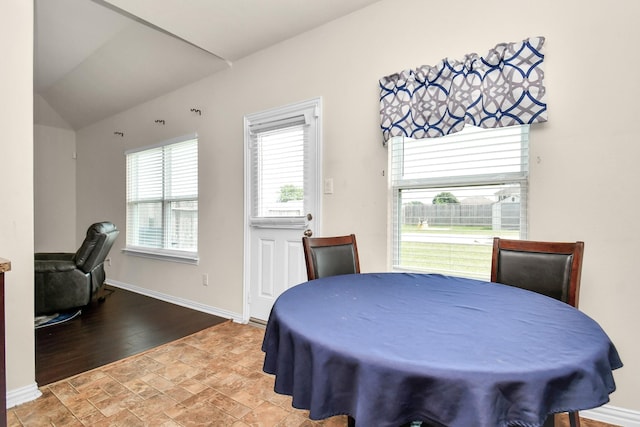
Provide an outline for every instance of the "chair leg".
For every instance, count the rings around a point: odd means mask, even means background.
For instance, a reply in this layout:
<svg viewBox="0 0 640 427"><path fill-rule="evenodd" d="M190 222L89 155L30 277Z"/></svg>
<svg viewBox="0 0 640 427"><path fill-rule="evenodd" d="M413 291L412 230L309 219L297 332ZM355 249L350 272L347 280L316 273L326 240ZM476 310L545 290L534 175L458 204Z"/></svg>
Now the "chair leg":
<svg viewBox="0 0 640 427"><path fill-rule="evenodd" d="M353 417L349 416L348 415L347 422L347 426L350 427L355 427L355 419Z"/></svg>
<svg viewBox="0 0 640 427"><path fill-rule="evenodd" d="M556 426L554 414L549 414L551 415L548 415L543 425L543 427L554 427Z"/></svg>
<svg viewBox="0 0 640 427"><path fill-rule="evenodd" d="M570 427L580 427L580 420L578 412L569 412L568 416L569 416Z"/></svg>

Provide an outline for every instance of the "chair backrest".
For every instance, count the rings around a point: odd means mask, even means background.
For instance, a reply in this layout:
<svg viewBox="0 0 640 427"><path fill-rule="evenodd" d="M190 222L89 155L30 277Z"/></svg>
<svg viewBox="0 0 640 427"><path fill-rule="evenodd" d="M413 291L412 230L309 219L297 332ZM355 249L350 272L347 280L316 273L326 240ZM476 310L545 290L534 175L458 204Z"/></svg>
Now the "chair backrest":
<svg viewBox="0 0 640 427"><path fill-rule="evenodd" d="M87 231L85 239L83 243L75 255L74 259L77 267L86 273L90 272L103 263L119 233L119 231L113 223L109 222L99 222L91 225Z"/></svg>
<svg viewBox="0 0 640 427"><path fill-rule="evenodd" d="M574 243L554 242L546 242L502 239L495 237L493 243L491 281L514 286L537 292L564 302L574 307L578 306L584 243L580 241Z"/></svg>
<svg viewBox="0 0 640 427"><path fill-rule="evenodd" d="M302 239L307 271L308 280L314 280L319 278L337 275L346 274L360 273L359 260L355 234L345 236L327 237L303 237Z"/></svg>

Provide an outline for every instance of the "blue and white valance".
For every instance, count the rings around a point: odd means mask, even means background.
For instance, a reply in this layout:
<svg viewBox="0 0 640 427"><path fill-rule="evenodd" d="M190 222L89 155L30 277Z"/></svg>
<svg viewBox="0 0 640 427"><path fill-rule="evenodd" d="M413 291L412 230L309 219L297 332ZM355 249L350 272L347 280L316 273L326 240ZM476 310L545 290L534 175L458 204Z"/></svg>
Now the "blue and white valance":
<svg viewBox="0 0 640 427"><path fill-rule="evenodd" d="M462 61L444 59L435 66L425 66L384 77L379 81L380 89L381 128L385 142L393 136L402 136L414 138L437 137L460 131L466 123L485 128L491 128L547 121L547 111L543 81L544 73L542 68L544 56L541 51L545 40L542 36L517 42L499 44L482 57L474 53L466 55Z"/></svg>

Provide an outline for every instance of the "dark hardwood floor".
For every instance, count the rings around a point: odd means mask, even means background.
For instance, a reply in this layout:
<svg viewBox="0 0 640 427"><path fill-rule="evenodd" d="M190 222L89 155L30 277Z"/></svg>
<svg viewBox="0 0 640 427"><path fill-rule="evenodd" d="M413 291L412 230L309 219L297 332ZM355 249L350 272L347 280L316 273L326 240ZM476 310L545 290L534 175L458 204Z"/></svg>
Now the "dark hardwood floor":
<svg viewBox="0 0 640 427"><path fill-rule="evenodd" d="M68 322L35 330L36 382L41 386L78 374L194 333L228 320L220 317L193 310L121 289L108 286L102 292L106 297L103 302L93 302L82 310L82 314Z"/></svg>

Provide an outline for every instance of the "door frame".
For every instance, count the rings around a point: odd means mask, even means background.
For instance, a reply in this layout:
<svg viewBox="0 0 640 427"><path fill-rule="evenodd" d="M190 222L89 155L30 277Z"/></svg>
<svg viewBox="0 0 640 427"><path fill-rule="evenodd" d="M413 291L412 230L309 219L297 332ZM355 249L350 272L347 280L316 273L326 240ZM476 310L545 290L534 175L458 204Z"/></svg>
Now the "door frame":
<svg viewBox="0 0 640 427"><path fill-rule="evenodd" d="M249 149L250 137L248 130L249 116L262 115L266 117L270 115L277 116L287 115L288 111L292 113L314 105L317 109L316 113L317 119L315 138L316 142L314 151L309 154L315 158L310 160L309 164L315 170L311 172L315 175L315 188L312 196L316 206L310 228L314 234L319 234L321 230L322 204L322 154L323 150L322 145L322 97L316 97L310 99L245 115L243 124L244 188L243 229L243 288L242 299L243 303L242 314L242 322L247 324L250 320L250 308L249 299L250 295L251 241L250 219L251 215L251 153Z"/></svg>

